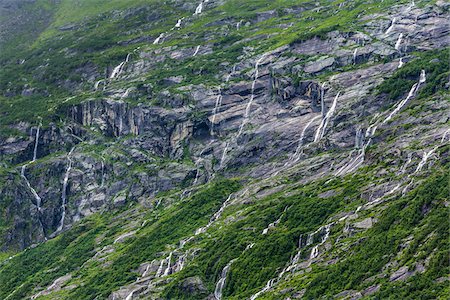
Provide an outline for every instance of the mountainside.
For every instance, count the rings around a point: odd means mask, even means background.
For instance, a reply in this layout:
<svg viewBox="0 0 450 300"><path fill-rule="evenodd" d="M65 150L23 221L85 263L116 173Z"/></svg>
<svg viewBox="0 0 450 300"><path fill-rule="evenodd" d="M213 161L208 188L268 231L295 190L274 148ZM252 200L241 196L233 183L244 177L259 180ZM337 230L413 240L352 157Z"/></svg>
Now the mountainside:
<svg viewBox="0 0 450 300"><path fill-rule="evenodd" d="M0 299L252 299L447 299L449 292L450 214L450 130L449 5L446 1L274 0L169 0L0 0Z"/></svg>

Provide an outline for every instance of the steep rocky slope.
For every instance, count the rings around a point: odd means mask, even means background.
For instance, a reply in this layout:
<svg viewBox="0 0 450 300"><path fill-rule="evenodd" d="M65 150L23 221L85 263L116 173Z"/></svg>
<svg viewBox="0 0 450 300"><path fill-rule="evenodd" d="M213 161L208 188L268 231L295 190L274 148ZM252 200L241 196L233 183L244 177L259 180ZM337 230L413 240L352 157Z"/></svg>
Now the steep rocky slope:
<svg viewBox="0 0 450 300"><path fill-rule="evenodd" d="M0 117L0 299L338 299L444 299L449 292L448 237L450 109L449 96L449 6L444 1L270 1L102 1L0 1L1 30Z"/></svg>

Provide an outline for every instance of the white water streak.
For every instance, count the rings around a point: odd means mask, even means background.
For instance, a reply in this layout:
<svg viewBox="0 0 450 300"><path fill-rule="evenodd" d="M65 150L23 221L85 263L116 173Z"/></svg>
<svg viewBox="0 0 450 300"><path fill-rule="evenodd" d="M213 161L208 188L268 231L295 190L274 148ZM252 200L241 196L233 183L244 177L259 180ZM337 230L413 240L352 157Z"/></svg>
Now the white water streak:
<svg viewBox="0 0 450 300"><path fill-rule="evenodd" d="M60 221L57 229L56 232L60 232L63 228L66 214L66 210L67 192L68 183L70 172L72 168L72 161L71 156L74 150L74 148L72 148L68 154L67 157L68 163L67 167L63 181L62 194L61 198L62 202L61 206L62 210L62 213Z"/></svg>
<svg viewBox="0 0 450 300"><path fill-rule="evenodd" d="M340 92L338 92L333 101L332 105L326 115L325 118L323 118L317 130L315 135L314 142L317 142L321 140L319 139L322 139L325 133L325 131L329 121L333 115L336 109L337 101L340 94Z"/></svg>
<svg viewBox="0 0 450 300"><path fill-rule="evenodd" d="M227 274L232 264L235 260L231 260L223 269L221 273L221 275L217 283L215 288L214 295L216 300L221 300L222 298L222 294L224 286L225 286Z"/></svg>
<svg viewBox="0 0 450 300"><path fill-rule="evenodd" d="M386 35L390 33L393 29L397 20L395 17L394 17L391 22L390 26L389 27L385 32L384 34Z"/></svg>
<svg viewBox="0 0 450 300"><path fill-rule="evenodd" d="M249 116L250 116L251 108L253 102L255 97L255 88L257 80L259 76L259 66L262 61L265 57L264 55L259 59L258 59L255 65L254 70L254 79L252 83L251 91L251 95L250 99L247 104L245 111L244 118L243 122L242 122L237 135L236 138L238 138L242 133L244 126L247 124Z"/></svg>
<svg viewBox="0 0 450 300"><path fill-rule="evenodd" d="M403 37L403 33L400 33L398 38L395 44L395 50L399 51L400 53L401 51L400 49Z"/></svg>
<svg viewBox="0 0 450 300"><path fill-rule="evenodd" d="M193 56L194 57L197 55L200 49L200 45L199 44L196 48L194 53Z"/></svg>
<svg viewBox="0 0 450 300"><path fill-rule="evenodd" d="M156 45L160 43L164 36L164 33L162 33L154 40L153 44Z"/></svg>

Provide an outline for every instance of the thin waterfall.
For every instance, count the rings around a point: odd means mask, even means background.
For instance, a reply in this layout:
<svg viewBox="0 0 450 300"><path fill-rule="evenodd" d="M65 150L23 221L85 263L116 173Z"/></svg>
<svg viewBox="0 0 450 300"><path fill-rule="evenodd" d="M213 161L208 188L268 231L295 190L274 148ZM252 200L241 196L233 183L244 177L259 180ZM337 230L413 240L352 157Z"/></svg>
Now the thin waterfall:
<svg viewBox="0 0 450 300"><path fill-rule="evenodd" d="M194 53L193 56L194 57L197 55L200 49L200 45L199 44L196 48Z"/></svg>
<svg viewBox="0 0 450 300"><path fill-rule="evenodd" d="M213 113L211 125L211 129L210 133L213 137L215 135L214 128L216 117L217 113L221 106L222 102L222 94L221 89L222 88L218 87L218 94L216 100L215 106L213 110Z"/></svg>
<svg viewBox="0 0 450 300"><path fill-rule="evenodd" d="M399 63L397 69L398 69L402 68L404 64L403 59L404 58L400 58Z"/></svg>
<svg viewBox="0 0 450 300"><path fill-rule="evenodd" d="M170 275L171 269L171 261L173 253L171 251L170 253L167 259L166 258L167 262L167 266L162 276L164 277Z"/></svg>
<svg viewBox="0 0 450 300"><path fill-rule="evenodd" d="M117 78L122 72L124 67L129 61L131 54L130 52L129 54L127 54L125 61L121 62L119 65L114 68L109 78L112 79Z"/></svg>
<svg viewBox="0 0 450 300"><path fill-rule="evenodd" d="M327 240L329 236L331 227L331 224L328 224L322 228L325 230L325 234L322 238L320 243L312 248L309 259L310 261L313 259L317 258L319 254L319 246L323 245Z"/></svg>
<svg viewBox="0 0 450 300"><path fill-rule="evenodd" d="M33 153L33 157L32 162L35 162L37 158L38 145L39 141L40 130L41 124L39 124L36 131L35 140L34 148Z"/></svg>
<svg viewBox="0 0 450 300"><path fill-rule="evenodd" d="M250 116L251 108L253 102L255 97L255 88L257 80L259 76L259 66L262 61L265 57L264 55L259 59L258 59L255 65L254 70L254 79L252 83L251 91L251 95L250 99L247 104L245 111L244 118L243 122L242 122L237 135L236 138L238 138L242 133L244 126L247 124L249 116Z"/></svg>
<svg viewBox="0 0 450 300"><path fill-rule="evenodd" d="M135 293L134 289L133 292L132 290L128 296L127 296L125 300L132 300L133 299L134 291Z"/></svg>
<svg viewBox="0 0 450 300"><path fill-rule="evenodd" d="M355 65L356 64L357 56L358 48L355 48L354 52L353 53L353 64Z"/></svg>
<svg viewBox="0 0 450 300"><path fill-rule="evenodd" d="M413 174L415 174L423 169L428 160L431 156L438 148L438 146L434 147L434 148L427 152L425 151L423 154L422 158Z"/></svg>
<svg viewBox="0 0 450 300"><path fill-rule="evenodd" d="M279 273L277 277L268 280L264 288L255 294L250 297L250 300L254 300L258 298L262 294L266 292L270 289L277 283L281 280L284 275L285 274L295 268L300 260L301 256L301 252L305 245L303 245L302 240L302 236L300 236L299 241L298 250L295 256L291 259L286 267ZM331 227L334 223L331 223L321 227L314 232L308 235L306 243L306 246L312 245L315 235L325 230L325 233L321 240L322 241L311 250L314 252L315 259L319 254L318 249L319 246L324 244L329 237ZM307 262L311 263L311 257Z"/></svg>
<svg viewBox="0 0 450 300"><path fill-rule="evenodd" d="M105 81L106 80L103 79L99 80L95 83L94 88L95 91L97 91L99 87L100 84L103 83L103 90L104 90L106 86Z"/></svg>
<svg viewBox="0 0 450 300"><path fill-rule="evenodd" d="M232 264L235 260L231 260L223 269L221 273L221 275L216 285L214 293L214 296L216 300L221 300L222 298L222 294L224 286L225 286L227 275L230 269Z"/></svg>
<svg viewBox="0 0 450 300"><path fill-rule="evenodd" d="M67 193L68 181L71 169L72 169L72 161L71 156L74 150L74 148L72 148L68 154L67 157L68 163L67 167L63 181L62 194L61 198L62 202L61 206L62 210L62 213L60 221L57 229L56 232L60 232L63 228L66 214L66 207Z"/></svg>
<svg viewBox="0 0 450 300"><path fill-rule="evenodd" d="M196 8L195 13L194 11L194 15L198 15L202 13L203 9L203 0Z"/></svg>
<svg viewBox="0 0 450 300"><path fill-rule="evenodd" d="M175 25L171 30L180 29L182 24L182 22L184 18L180 18L182 19L178 19L177 23Z"/></svg>
<svg viewBox="0 0 450 300"><path fill-rule="evenodd" d="M420 76L419 81L412 86L408 94L408 96L397 104L392 112L381 122L376 122L372 124L367 128L365 136L368 140L360 150L358 156L350 161L338 170L335 174L337 176L343 175L352 172L358 168L364 161L365 157L365 152L367 148L372 142L372 137L374 136L379 125L383 125L387 123L393 116L397 114L408 101L415 96L421 84L426 83L426 75L424 70L422 70Z"/></svg>
<svg viewBox="0 0 450 300"><path fill-rule="evenodd" d="M322 117L319 115L312 118L303 129L300 136L296 150L293 157L294 161L298 161L298 160L300 157L301 152L303 145L303 143L307 129L317 120Z"/></svg>
<svg viewBox="0 0 450 300"><path fill-rule="evenodd" d="M234 65L231 72L228 74L225 80L226 84L227 83L229 82L231 78L236 72L237 65Z"/></svg>
<svg viewBox="0 0 450 300"><path fill-rule="evenodd" d="M163 269L165 261L165 259L162 259L160 263L160 265L157 271L155 276L157 277L161 277L161 276L163 273Z"/></svg>
<svg viewBox="0 0 450 300"><path fill-rule="evenodd" d="M263 228L262 234L265 235L266 235L271 228L275 228L281 221L281 220L284 215L284 214L288 208L289 207L286 207L283 212L277 220L271 223L264 229Z"/></svg>
<svg viewBox="0 0 450 300"><path fill-rule="evenodd" d="M41 198L36 191L31 185L25 174L26 170L26 168L28 164L26 164L21 167L21 176L25 182L28 188L31 192L36 201L36 205L39 211L41 210L41 206L42 200Z"/></svg>
<svg viewBox="0 0 450 300"><path fill-rule="evenodd" d="M100 187L104 187L105 179L105 170L104 172L105 166L104 159L102 156L101 165L101 183Z"/></svg>
<svg viewBox="0 0 450 300"><path fill-rule="evenodd" d="M399 102L395 108L382 123L382 124L386 124L389 120L391 120L394 115L398 113L401 109L409 100L415 96L417 92L420 87L420 85L426 81L426 77L425 72L426 71L422 70L420 76L419 82L414 84L410 90L407 97L403 100Z"/></svg>
<svg viewBox="0 0 450 300"><path fill-rule="evenodd" d="M164 36L164 33L162 33L154 40L153 45L156 45L160 43Z"/></svg>
<svg viewBox="0 0 450 300"><path fill-rule="evenodd" d="M227 153L228 151L229 146L229 142L226 142L221 158L220 164L220 168L222 168L225 162Z"/></svg>
<svg viewBox="0 0 450 300"><path fill-rule="evenodd" d="M232 194L230 194L226 200L215 214L211 217L209 222L206 226L198 228L195 232L195 235L198 235L203 233L206 232L207 229L213 225L213 223L217 221L221 216L223 212L231 202L231 200Z"/></svg>
<svg viewBox="0 0 450 300"><path fill-rule="evenodd" d="M324 91L325 86L326 82L322 83L320 90L321 106L321 110L322 118L324 118L326 114L326 108L324 99L325 89Z"/></svg>
<svg viewBox="0 0 450 300"><path fill-rule="evenodd" d="M400 33L398 38L395 44L395 50L396 50L401 53L401 45L403 37L403 33Z"/></svg>
<svg viewBox="0 0 450 300"><path fill-rule="evenodd" d="M384 34L386 35L390 33L393 29L397 20L395 17L394 17L391 22L390 26L388 28L385 32Z"/></svg>
<svg viewBox="0 0 450 300"><path fill-rule="evenodd" d="M317 130L315 135L314 142L317 142L321 140L319 139L322 139L325 133L325 131L329 121L333 115L336 109L337 101L339 97L340 93L340 90L335 97L333 101L332 105L328 111L325 117L326 118L323 118Z"/></svg>
<svg viewBox="0 0 450 300"><path fill-rule="evenodd" d="M244 20L239 20L241 21L237 22L236 26L236 30L240 30L242 24Z"/></svg>

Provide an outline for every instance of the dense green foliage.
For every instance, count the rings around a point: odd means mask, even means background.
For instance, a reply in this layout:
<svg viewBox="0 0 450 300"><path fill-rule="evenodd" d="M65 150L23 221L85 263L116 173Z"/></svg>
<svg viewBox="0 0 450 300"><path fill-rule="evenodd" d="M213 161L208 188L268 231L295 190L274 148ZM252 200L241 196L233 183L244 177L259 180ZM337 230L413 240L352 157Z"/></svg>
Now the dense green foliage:
<svg viewBox="0 0 450 300"><path fill-rule="evenodd" d="M406 64L391 77L382 83L378 88L380 93L387 93L391 99L396 99L408 92L414 84L418 81L421 71L425 69L427 83L425 87L420 90L419 94L419 98L423 98L431 96L440 91L444 91L450 74L449 49L444 49L420 53L416 53L417 57L413 61Z"/></svg>

